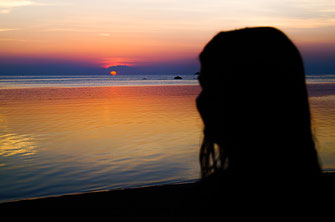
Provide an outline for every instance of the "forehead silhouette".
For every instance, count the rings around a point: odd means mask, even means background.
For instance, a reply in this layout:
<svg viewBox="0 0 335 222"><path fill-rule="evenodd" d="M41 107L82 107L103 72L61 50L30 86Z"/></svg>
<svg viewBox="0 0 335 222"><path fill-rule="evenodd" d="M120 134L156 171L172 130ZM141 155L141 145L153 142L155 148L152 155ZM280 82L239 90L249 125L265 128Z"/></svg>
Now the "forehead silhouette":
<svg viewBox="0 0 335 222"><path fill-rule="evenodd" d="M301 56L297 49L284 33L277 29L270 27L260 27L256 28L248 28L218 33L205 47L200 55L201 69L201 73L199 77L200 83L210 82L217 83L224 79L229 80L240 78L244 78L257 81L265 77L270 80L278 77L277 74L284 78L299 78L302 76L296 73L303 73L303 66Z"/></svg>

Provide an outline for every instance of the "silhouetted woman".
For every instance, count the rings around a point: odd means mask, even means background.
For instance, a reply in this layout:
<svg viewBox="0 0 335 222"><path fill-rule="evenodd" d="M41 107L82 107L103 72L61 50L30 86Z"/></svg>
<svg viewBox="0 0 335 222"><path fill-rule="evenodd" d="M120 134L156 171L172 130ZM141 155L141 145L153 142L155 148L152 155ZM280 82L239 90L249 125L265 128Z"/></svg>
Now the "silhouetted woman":
<svg viewBox="0 0 335 222"><path fill-rule="evenodd" d="M200 153L200 161L203 178L210 177L220 178L221 185L229 187L237 193L249 194L255 192L263 196L270 195L301 198L309 198L317 194L318 182L321 172L311 130L310 112L306 88L302 58L298 50L285 34L275 28L267 27L256 27L218 33L208 44L200 54L201 70L199 76L199 80L202 90L197 99L197 106L204 123L204 138Z"/></svg>

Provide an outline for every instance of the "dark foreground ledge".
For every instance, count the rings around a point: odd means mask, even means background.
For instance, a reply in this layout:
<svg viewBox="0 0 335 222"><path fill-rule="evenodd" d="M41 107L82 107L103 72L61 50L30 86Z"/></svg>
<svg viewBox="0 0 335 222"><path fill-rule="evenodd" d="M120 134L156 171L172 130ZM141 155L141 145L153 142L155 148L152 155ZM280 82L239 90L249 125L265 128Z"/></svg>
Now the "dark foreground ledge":
<svg viewBox="0 0 335 222"><path fill-rule="evenodd" d="M111 208L115 209L126 208L156 208L177 207L183 204L181 200L187 200L189 203L191 198L195 199L200 186L199 182L193 182L193 183L162 185L124 189L118 189L106 191L100 191L65 195L24 200L9 202L0 204L0 209L3 208Z"/></svg>
<svg viewBox="0 0 335 222"><path fill-rule="evenodd" d="M145 187L128 189L119 189L107 191L102 191L60 196L31 199L9 202L0 204L0 209L13 208L86 208L108 208L116 210L117 209L133 209L142 208L152 209L156 208L165 209L176 209L193 207L198 208L209 207L213 204L218 201L213 194L215 192L215 188L211 190L211 182L202 182L198 181L193 183L176 184ZM329 190L327 199L333 203L335 200L335 172L323 173L323 178L327 188Z"/></svg>

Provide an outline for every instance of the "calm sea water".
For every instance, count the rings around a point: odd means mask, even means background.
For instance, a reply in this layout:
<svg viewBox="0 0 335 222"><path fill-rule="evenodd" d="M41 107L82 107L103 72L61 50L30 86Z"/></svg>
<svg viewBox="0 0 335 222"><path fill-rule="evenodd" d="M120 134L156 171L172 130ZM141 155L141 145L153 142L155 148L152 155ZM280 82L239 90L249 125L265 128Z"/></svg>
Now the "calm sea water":
<svg viewBox="0 0 335 222"><path fill-rule="evenodd" d="M173 75L151 76L32 76L15 77L5 76L0 77L0 202L29 198L116 188L122 188L196 180L200 177L198 158L199 149L202 138L202 123L195 106L195 99L201 90L193 75L183 76L183 80L173 80ZM308 77L308 83L313 121L313 127L323 168L327 170L335 169L335 93L334 76Z"/></svg>
<svg viewBox="0 0 335 222"><path fill-rule="evenodd" d="M114 76L105 74L107 75L71 75L73 76L65 75L60 75L58 76L52 75L12 76L0 76L0 89L9 88L25 88L48 87L77 87L122 86L134 86L157 85L198 85L197 76L195 75L179 75L183 78L180 80L174 80L175 75L118 75ZM335 83L335 75L307 75L307 83Z"/></svg>
<svg viewBox="0 0 335 222"><path fill-rule="evenodd" d="M175 75L118 75L114 76L105 74L107 75L87 75L83 76L77 75L68 76L64 75L56 76L55 75L47 76L35 75L37 76L0 76L0 88L22 88L45 87L88 87L97 86L95 87L104 86L134 86L157 85L198 85L196 75L179 75L183 79L174 80Z"/></svg>

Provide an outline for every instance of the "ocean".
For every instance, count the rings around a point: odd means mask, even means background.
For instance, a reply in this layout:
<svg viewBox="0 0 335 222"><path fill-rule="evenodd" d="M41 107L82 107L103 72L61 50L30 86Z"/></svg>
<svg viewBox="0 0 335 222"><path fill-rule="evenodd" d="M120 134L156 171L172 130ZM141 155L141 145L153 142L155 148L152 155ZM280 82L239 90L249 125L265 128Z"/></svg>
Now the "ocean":
<svg viewBox="0 0 335 222"><path fill-rule="evenodd" d="M14 76L0 76L0 88L25 88L48 87L97 87L106 86L135 86L158 85L196 85L198 84L196 75L179 75L182 79L175 80L176 75L118 75L114 76L105 74L107 75L71 75L73 76L65 75L48 75Z"/></svg>
<svg viewBox="0 0 335 222"><path fill-rule="evenodd" d="M179 75L182 79L175 80L176 75L118 75L114 76L105 74L107 75L21 75L23 76L16 75L0 76L0 89L13 88L28 88L51 87L95 87L118 86L128 86L173 85L198 85L197 76L195 75ZM308 75L306 77L307 83L335 83L335 75Z"/></svg>
<svg viewBox="0 0 335 222"><path fill-rule="evenodd" d="M175 75L119 75L115 76L105 75L74 76L0 76L0 202L73 193L145 186L156 184L167 184L198 180L200 176L200 167L198 161L199 150L202 139L202 122L195 106L195 99L201 90L195 75L181 75L182 79L174 80ZM335 75L307 76L312 116L313 129L322 166L325 171L335 170Z"/></svg>

